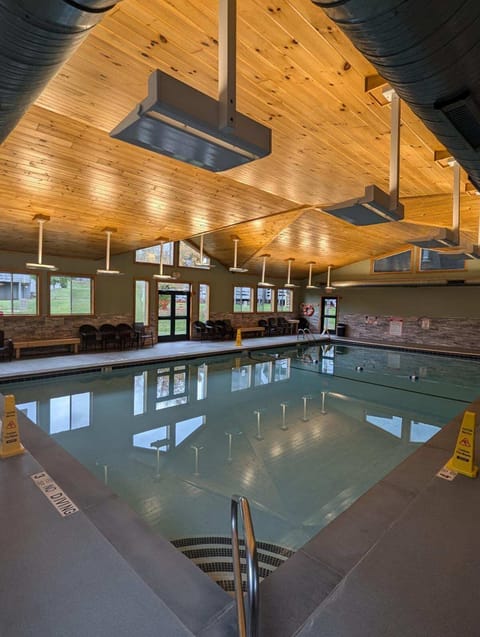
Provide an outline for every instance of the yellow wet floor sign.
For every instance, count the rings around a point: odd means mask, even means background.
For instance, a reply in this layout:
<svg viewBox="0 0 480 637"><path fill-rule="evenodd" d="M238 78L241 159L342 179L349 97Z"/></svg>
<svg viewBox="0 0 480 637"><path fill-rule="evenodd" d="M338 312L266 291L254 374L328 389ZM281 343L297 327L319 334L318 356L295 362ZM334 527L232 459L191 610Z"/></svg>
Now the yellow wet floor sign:
<svg viewBox="0 0 480 637"><path fill-rule="evenodd" d="M466 411L464 414L454 453L454 454L446 464L446 468L466 476L473 478L477 476L478 472L478 466L474 465L475 441L475 421L476 413Z"/></svg>
<svg viewBox="0 0 480 637"><path fill-rule="evenodd" d="M15 403L15 397L12 395L6 395L4 399L4 413L1 430L0 443L0 459L4 459L24 453L25 449L20 441L19 431Z"/></svg>

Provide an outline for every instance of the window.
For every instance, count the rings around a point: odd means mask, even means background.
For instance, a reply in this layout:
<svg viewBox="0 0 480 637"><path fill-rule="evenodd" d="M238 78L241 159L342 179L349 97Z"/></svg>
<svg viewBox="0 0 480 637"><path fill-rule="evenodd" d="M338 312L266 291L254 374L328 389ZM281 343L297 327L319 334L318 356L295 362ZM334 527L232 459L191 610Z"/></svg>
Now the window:
<svg viewBox="0 0 480 637"><path fill-rule="evenodd" d="M149 325L149 282L144 280L135 280L135 322L145 323L143 325Z"/></svg>
<svg viewBox="0 0 480 637"><path fill-rule="evenodd" d="M281 288L277 290L277 312L293 312L293 294L292 290Z"/></svg>
<svg viewBox="0 0 480 637"><path fill-rule="evenodd" d="M160 264L160 245L153 246L137 250L135 254L135 261L141 263ZM163 264L168 265L174 265L174 242L163 243L162 260Z"/></svg>
<svg viewBox="0 0 480 637"><path fill-rule="evenodd" d="M411 249L403 252L372 260L373 272L378 273L411 272L412 253Z"/></svg>
<svg viewBox="0 0 480 637"><path fill-rule="evenodd" d="M4 315L34 315L38 313L37 296L37 292L38 280L37 275L23 274L17 274L2 272L0 275L0 313Z"/></svg>
<svg viewBox="0 0 480 637"><path fill-rule="evenodd" d="M465 270L465 254L454 254L442 253L426 249L422 249L420 259L420 271L445 270Z"/></svg>
<svg viewBox="0 0 480 637"><path fill-rule="evenodd" d="M83 315L92 314L92 303L93 279L89 277L64 276L50 275L50 315Z"/></svg>
<svg viewBox="0 0 480 637"><path fill-rule="evenodd" d="M253 312L253 305L252 301L253 297L253 288L249 287L234 287L234 301L233 312Z"/></svg>
<svg viewBox="0 0 480 637"><path fill-rule="evenodd" d="M257 386L265 385L270 383L272 378L272 361L267 362L257 363L255 366L254 384Z"/></svg>
<svg viewBox="0 0 480 637"><path fill-rule="evenodd" d="M336 327L337 315L337 297L323 297L322 302L322 332L326 331L331 332L335 332Z"/></svg>
<svg viewBox="0 0 480 637"><path fill-rule="evenodd" d="M257 312L273 312L273 293L271 288L257 288Z"/></svg>
<svg viewBox="0 0 480 637"><path fill-rule="evenodd" d="M155 406L156 410L159 410L188 403L188 388L187 369L185 365L175 366L162 368L158 368L157 373L156 403Z"/></svg>
<svg viewBox="0 0 480 637"><path fill-rule="evenodd" d="M209 319L209 302L210 286L207 284L199 284L199 291L198 310L199 320L203 322Z"/></svg>
<svg viewBox="0 0 480 637"><path fill-rule="evenodd" d="M232 369L231 386L231 392L244 390L250 388L251 384L251 365L245 365Z"/></svg>
<svg viewBox="0 0 480 637"><path fill-rule="evenodd" d="M147 412L147 391L148 371L144 371L139 374L134 376L134 384L133 388L134 394L133 415L139 415L143 414Z"/></svg>
<svg viewBox="0 0 480 637"><path fill-rule="evenodd" d="M200 251L196 247L185 241L179 241L179 260L178 265L183 267L206 268L210 267L210 258L204 254L201 262L200 259Z"/></svg>
<svg viewBox="0 0 480 637"><path fill-rule="evenodd" d="M91 416L91 392L68 395L50 399L50 434L54 434L90 426Z"/></svg>

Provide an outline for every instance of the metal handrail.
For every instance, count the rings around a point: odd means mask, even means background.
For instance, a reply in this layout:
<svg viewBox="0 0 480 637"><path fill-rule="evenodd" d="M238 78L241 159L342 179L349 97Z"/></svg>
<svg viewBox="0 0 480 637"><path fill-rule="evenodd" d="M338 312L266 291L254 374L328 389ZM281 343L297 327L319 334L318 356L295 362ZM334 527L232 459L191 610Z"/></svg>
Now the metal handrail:
<svg viewBox="0 0 480 637"><path fill-rule="evenodd" d="M239 633L239 637L259 637L259 583L257 549L253 525L248 500L243 496L233 495L231 502L231 516L232 550L235 592ZM241 513L244 531L244 538L247 572L247 608L245 611L241 572L238 530L238 509L239 505Z"/></svg>

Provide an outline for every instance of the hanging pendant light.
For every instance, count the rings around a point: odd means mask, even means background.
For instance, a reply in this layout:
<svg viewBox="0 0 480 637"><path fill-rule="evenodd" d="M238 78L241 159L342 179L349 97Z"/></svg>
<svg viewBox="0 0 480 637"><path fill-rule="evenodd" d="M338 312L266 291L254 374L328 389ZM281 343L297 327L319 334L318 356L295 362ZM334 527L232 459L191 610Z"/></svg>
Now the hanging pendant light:
<svg viewBox="0 0 480 637"><path fill-rule="evenodd" d="M259 287L269 287L267 288L275 287L275 285L271 283L265 281L266 259L270 257L272 255L268 254L265 254L260 257L263 259L262 270L262 280L256 284Z"/></svg>
<svg viewBox="0 0 480 637"><path fill-rule="evenodd" d="M111 234L116 231L116 228L111 228L107 227L102 230L107 236L106 247L106 262L105 269L97 269L97 275L123 275L123 273L117 270L110 269L110 256Z"/></svg>
<svg viewBox="0 0 480 637"><path fill-rule="evenodd" d="M291 266L292 262L296 259L290 258L287 259L288 264L287 277L287 281L284 285L283 287L286 288L294 288L298 287L298 286L292 283L290 279L291 275Z"/></svg>
<svg viewBox="0 0 480 637"><path fill-rule="evenodd" d="M55 265L44 264L42 260L43 256L43 226L45 222L49 221L50 217L46 215L37 214L32 219L39 224L38 243L38 258L36 263L26 263L26 268L30 269L54 271L59 270Z"/></svg>
<svg viewBox="0 0 480 637"><path fill-rule="evenodd" d="M308 283L306 287L306 289L318 289L318 286L312 284L312 269L315 262L308 262L307 265L309 265L309 270Z"/></svg>
<svg viewBox="0 0 480 637"><path fill-rule="evenodd" d="M248 269L240 267L237 266L237 262L238 246L239 238L235 236L232 237L234 244L234 262L233 267L229 267L229 271L235 273L243 273L248 272Z"/></svg>
<svg viewBox="0 0 480 637"><path fill-rule="evenodd" d="M327 272L327 282L325 288L325 292L329 293L333 292L336 288L331 285L331 270L333 266L332 265L328 265Z"/></svg>
<svg viewBox="0 0 480 637"><path fill-rule="evenodd" d="M153 275L154 279L162 281L167 281L175 280L179 277L175 275L164 274L163 267L163 249L164 243L168 243L169 241L164 239L160 239L160 255L159 272Z"/></svg>
<svg viewBox="0 0 480 637"><path fill-rule="evenodd" d="M210 269L216 266L210 263L210 258L204 255L204 236L203 232L200 236L200 249L199 258L195 260L195 267L206 269Z"/></svg>

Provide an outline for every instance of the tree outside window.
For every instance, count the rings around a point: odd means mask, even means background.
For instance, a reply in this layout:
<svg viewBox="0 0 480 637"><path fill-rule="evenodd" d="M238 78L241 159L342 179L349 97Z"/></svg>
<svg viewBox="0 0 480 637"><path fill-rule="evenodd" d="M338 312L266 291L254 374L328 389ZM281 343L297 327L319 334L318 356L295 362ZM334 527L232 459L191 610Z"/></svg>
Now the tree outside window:
<svg viewBox="0 0 480 637"><path fill-rule="evenodd" d="M135 280L135 322L142 323L145 325L149 325L149 282L144 280Z"/></svg>
<svg viewBox="0 0 480 637"><path fill-rule="evenodd" d="M135 255L135 261L142 263L160 264L160 245L156 245L136 250ZM163 243L162 256L162 263L165 265L173 265L174 261L174 242Z"/></svg>
<svg viewBox="0 0 480 637"><path fill-rule="evenodd" d="M210 286L207 284L199 284L199 295L198 308L199 320L203 322L209 319L209 302Z"/></svg>

